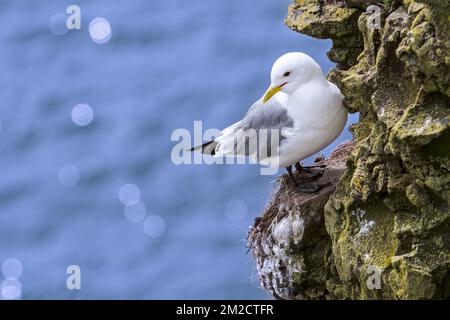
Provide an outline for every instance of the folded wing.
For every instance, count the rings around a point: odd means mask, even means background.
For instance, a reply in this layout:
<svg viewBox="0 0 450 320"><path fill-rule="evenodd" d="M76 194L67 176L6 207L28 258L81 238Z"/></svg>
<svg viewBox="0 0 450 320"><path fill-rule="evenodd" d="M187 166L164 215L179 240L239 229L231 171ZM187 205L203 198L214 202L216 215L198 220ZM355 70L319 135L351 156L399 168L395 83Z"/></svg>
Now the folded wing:
<svg viewBox="0 0 450 320"><path fill-rule="evenodd" d="M294 123L293 119L289 117L286 108L274 99L270 100L264 104L261 98L250 108L242 120L222 130L220 135L214 140L192 149L195 150L202 150L202 153L218 156L244 156L251 157L254 161L258 162L264 158L273 156L278 153L278 149L283 140L286 138L285 133L294 127Z"/></svg>

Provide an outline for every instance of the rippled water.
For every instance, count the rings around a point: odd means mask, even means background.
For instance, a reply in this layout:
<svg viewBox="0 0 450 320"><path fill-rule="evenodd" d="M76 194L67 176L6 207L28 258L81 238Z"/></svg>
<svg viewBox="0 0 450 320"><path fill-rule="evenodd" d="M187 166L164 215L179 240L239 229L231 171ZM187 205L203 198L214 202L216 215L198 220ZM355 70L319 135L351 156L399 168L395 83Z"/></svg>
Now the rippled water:
<svg viewBox="0 0 450 320"><path fill-rule="evenodd" d="M250 255L246 255L245 240L248 227L263 208L273 188L275 177L260 176L258 168L251 166L175 166L170 159L172 131L177 128L193 129L193 120L203 120L206 128L221 128L238 120L268 86L271 63L279 56L287 51L303 51L313 56L326 71L332 66L325 57L330 42L311 39L291 31L282 24L290 0L213 0L181 0L77 1L82 13L81 30L64 30L59 23L70 1L44 0L0 1L0 119L1 123L0 142L0 263L5 261L6 277L13 270L16 277L5 280L3 294L9 296L19 293L23 299L75 298L270 298L259 286ZM79 265L81 272L81 290L66 289L67 270L68 265ZM96 17L104 17L110 24L110 32L102 25L89 30L89 23ZM340 141L350 136L346 132Z"/></svg>

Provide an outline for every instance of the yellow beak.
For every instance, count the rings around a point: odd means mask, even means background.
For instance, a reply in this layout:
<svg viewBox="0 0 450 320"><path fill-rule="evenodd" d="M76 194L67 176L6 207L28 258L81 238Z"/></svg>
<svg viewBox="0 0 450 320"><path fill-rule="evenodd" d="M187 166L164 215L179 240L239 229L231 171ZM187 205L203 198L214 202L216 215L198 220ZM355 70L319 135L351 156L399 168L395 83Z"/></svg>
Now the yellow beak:
<svg viewBox="0 0 450 320"><path fill-rule="evenodd" d="M267 91L265 93L263 97L263 103L265 103L271 99L275 94L281 90L283 85L278 85L280 86L273 87L269 87Z"/></svg>

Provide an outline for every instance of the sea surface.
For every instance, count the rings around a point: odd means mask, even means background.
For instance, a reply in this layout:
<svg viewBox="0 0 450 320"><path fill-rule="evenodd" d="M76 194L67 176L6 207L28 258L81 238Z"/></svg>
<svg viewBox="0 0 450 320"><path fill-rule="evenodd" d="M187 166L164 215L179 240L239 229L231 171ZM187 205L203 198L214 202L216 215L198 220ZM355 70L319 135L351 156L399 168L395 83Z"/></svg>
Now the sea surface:
<svg viewBox="0 0 450 320"><path fill-rule="evenodd" d="M240 119L252 103L262 95L269 84L270 67L277 57L289 51L302 51L311 55L326 72L333 66L326 57L331 42L310 38L291 31L283 23L290 0L130 0L126 1L0 0L0 228L1 298L42 299L271 299L260 287L255 268L245 240L248 227L264 208L274 188L276 176L261 176L258 167L247 165L174 165L170 153L176 142L170 140L173 130L184 128L193 133L194 120L203 120L203 128L222 128ZM77 4L81 10L81 30L68 30L61 22L70 4ZM339 139L323 152L327 155L338 143L351 137L346 129ZM107 23L89 31L90 22L99 17Z"/></svg>

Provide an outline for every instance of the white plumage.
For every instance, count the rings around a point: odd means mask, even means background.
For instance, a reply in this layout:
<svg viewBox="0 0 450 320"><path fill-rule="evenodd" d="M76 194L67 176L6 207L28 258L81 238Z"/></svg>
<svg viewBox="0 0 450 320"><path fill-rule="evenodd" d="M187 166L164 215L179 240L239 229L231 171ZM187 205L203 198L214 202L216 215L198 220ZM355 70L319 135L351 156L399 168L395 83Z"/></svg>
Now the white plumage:
<svg viewBox="0 0 450 320"><path fill-rule="evenodd" d="M344 128L347 118L347 111L343 104L343 97L338 87L326 79L319 65L308 55L298 52L284 54L274 63L271 73L271 86L264 96L251 107L243 119L224 129L215 140L203 145L201 149L203 153L212 154L216 156L244 155L252 158L263 166L282 167L289 168L294 164L320 151L337 138ZM273 147L268 157L260 157L253 151L238 146L236 142L242 139L246 132L251 129L255 130L266 129L279 130L281 138L275 149Z"/></svg>

